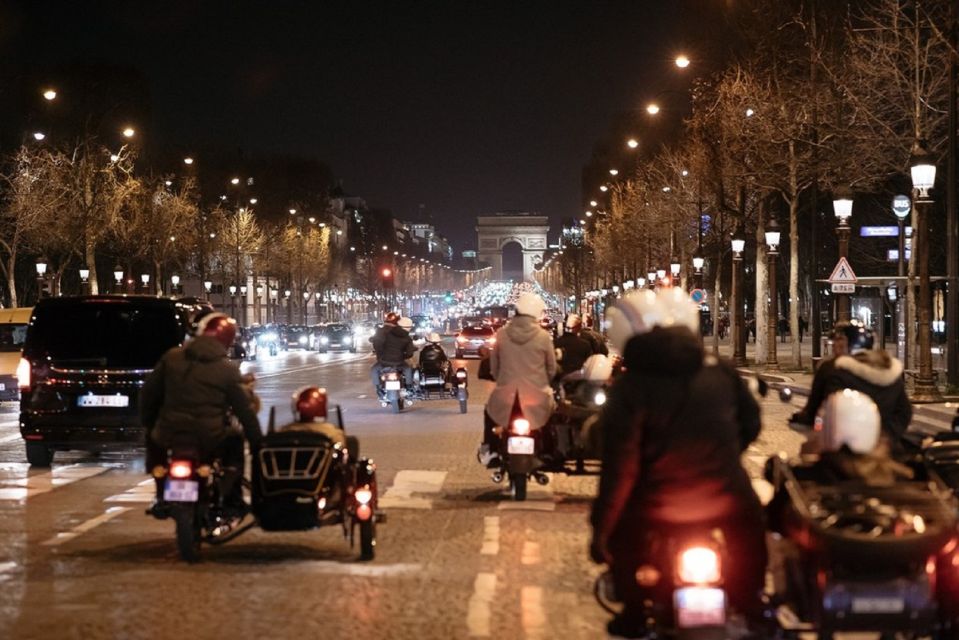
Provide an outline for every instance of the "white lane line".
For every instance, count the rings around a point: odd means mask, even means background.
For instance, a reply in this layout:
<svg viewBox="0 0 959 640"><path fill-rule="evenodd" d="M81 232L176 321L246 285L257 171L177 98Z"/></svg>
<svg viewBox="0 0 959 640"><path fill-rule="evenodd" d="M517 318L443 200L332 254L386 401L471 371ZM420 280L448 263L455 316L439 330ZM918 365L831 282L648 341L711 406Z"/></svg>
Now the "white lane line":
<svg viewBox="0 0 959 640"><path fill-rule="evenodd" d="M22 438L21 434L18 432L0 438L0 445L6 444L12 442L19 440Z"/></svg>
<svg viewBox="0 0 959 640"><path fill-rule="evenodd" d="M527 638L539 638L543 636L546 624L546 619L543 604L543 590L541 587L529 586L522 586L520 597L521 616L522 626Z"/></svg>
<svg viewBox="0 0 959 640"><path fill-rule="evenodd" d="M10 427L19 426L19 418L15 419L8 420L0 421L0 428L6 427Z"/></svg>
<svg viewBox="0 0 959 640"><path fill-rule="evenodd" d="M385 577L415 573L420 571L422 567L419 563L399 563L379 565L360 564L331 561L320 561L310 562L296 561L297 565L319 573L357 576L364 577Z"/></svg>
<svg viewBox="0 0 959 640"><path fill-rule="evenodd" d="M41 543L43 546L56 546L68 542L89 531L130 510L130 507L110 507L105 512L78 525L67 532L62 532L47 540Z"/></svg>
<svg viewBox="0 0 959 640"><path fill-rule="evenodd" d="M139 483L123 493L110 496L104 499L104 502L143 503L151 503L156 496L155 481L150 478Z"/></svg>
<svg viewBox="0 0 959 640"><path fill-rule="evenodd" d="M11 575L18 566L15 562L9 561L5 562L0 562L0 584L6 581L12 577Z"/></svg>
<svg viewBox="0 0 959 640"><path fill-rule="evenodd" d="M411 494L438 494L441 489L447 475L447 471L415 470L400 470L396 475L392 486L385 491L378 501L379 507L388 508L431 509L433 504L432 499L421 497L415 497Z"/></svg>
<svg viewBox="0 0 959 640"><path fill-rule="evenodd" d="M21 466L21 473L18 477L8 478L0 478L0 501L7 500L24 500L53 490L103 473L109 470L113 466L85 466L78 464L55 469L49 472L33 475L27 475L28 465Z"/></svg>
<svg viewBox="0 0 959 640"><path fill-rule="evenodd" d="M301 367L261 373L254 371L257 380L267 379L276 377L285 376L289 374L327 368L334 365L359 361L366 357L357 355L349 358L338 359L329 361L323 361Z"/></svg>
<svg viewBox="0 0 959 640"><path fill-rule="evenodd" d="M484 516L484 532L481 550L481 555L495 555L499 553L500 520L498 516Z"/></svg>
<svg viewBox="0 0 959 640"><path fill-rule="evenodd" d="M491 633L491 604L496 591L497 578L494 573L479 573L474 582L474 590L469 600L466 620L469 636L474 637L489 637Z"/></svg>
<svg viewBox="0 0 959 640"><path fill-rule="evenodd" d="M532 541L526 540L523 547L521 558L521 564L526 565L534 565L540 563L541 559L540 547L538 543Z"/></svg>

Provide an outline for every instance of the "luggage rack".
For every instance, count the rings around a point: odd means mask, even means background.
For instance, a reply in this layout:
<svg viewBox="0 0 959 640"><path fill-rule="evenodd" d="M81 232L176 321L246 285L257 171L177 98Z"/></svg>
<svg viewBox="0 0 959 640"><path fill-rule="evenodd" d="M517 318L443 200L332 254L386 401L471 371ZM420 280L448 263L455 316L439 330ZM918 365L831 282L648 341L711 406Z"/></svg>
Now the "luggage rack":
<svg viewBox="0 0 959 640"><path fill-rule="evenodd" d="M289 446L264 448L259 452L261 476L268 481L284 480L315 480L325 473L331 454L331 448L327 446Z"/></svg>

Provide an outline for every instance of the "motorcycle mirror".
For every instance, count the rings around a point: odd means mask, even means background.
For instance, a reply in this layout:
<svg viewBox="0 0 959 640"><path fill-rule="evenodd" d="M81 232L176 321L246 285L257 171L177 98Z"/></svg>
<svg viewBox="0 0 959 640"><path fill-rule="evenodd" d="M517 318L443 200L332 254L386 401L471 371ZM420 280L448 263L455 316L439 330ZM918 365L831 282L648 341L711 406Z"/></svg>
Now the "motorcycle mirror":
<svg viewBox="0 0 959 640"><path fill-rule="evenodd" d="M784 387L779 390L779 398L782 402L787 403L791 402L792 396L793 394L791 388L787 387Z"/></svg>

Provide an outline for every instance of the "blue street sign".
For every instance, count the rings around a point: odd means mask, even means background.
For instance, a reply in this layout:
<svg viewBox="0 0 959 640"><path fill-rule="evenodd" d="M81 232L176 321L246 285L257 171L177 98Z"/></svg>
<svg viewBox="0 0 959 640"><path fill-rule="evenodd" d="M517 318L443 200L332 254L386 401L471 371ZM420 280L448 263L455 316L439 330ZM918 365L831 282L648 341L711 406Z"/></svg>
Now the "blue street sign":
<svg viewBox="0 0 959 640"><path fill-rule="evenodd" d="M860 237L898 237L898 226L864 226L860 228ZM905 227L907 237L911 236L912 227Z"/></svg>
<svg viewBox="0 0 959 640"><path fill-rule="evenodd" d="M895 215L900 218L904 218L908 216L911 211L911 201L908 196L899 194L893 198L892 208Z"/></svg>

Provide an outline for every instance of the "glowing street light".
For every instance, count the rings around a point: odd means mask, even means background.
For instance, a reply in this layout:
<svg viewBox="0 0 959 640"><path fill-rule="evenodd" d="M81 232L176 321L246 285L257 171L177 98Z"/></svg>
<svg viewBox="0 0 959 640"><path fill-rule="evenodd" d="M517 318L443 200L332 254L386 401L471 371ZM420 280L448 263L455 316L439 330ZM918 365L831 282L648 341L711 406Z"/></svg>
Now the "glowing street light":
<svg viewBox="0 0 959 640"><path fill-rule="evenodd" d="M674 61L676 66L683 69L687 68L690 64L690 60L687 56L683 55L679 55Z"/></svg>
<svg viewBox="0 0 959 640"><path fill-rule="evenodd" d="M32 134L33 138L37 141L41 141L44 140L46 136L44 133L40 132L35 132Z"/></svg>
<svg viewBox="0 0 959 640"><path fill-rule="evenodd" d="M235 177L230 179L230 183L233 185L238 185L240 181L241 180L237 177Z"/></svg>
<svg viewBox="0 0 959 640"><path fill-rule="evenodd" d="M136 133L134 129L131 127L127 127L123 129L122 134L125 138L130 138L134 137L135 133Z"/></svg>
<svg viewBox="0 0 959 640"><path fill-rule="evenodd" d="M745 112L746 117L752 117L755 113L755 111L751 108L747 108Z"/></svg>
<svg viewBox="0 0 959 640"><path fill-rule="evenodd" d="M630 138L627 142L627 146L631 149L635 149L639 146L639 142L635 139L634 138Z"/></svg>
<svg viewBox="0 0 959 640"><path fill-rule="evenodd" d="M655 115L659 113L661 109L658 104L654 103L647 104L646 111L651 115Z"/></svg>
<svg viewBox="0 0 959 640"><path fill-rule="evenodd" d="M42 94L44 98L48 101L52 101L56 99L57 95L56 90L52 89L46 89Z"/></svg>
<svg viewBox="0 0 959 640"><path fill-rule="evenodd" d="M617 176L619 172L618 170L614 168L609 170L610 175L615 176Z"/></svg>
<svg viewBox="0 0 959 640"><path fill-rule="evenodd" d="M590 206L594 207L597 206L598 206L598 202L595 200L590 200Z"/></svg>
<svg viewBox="0 0 959 640"><path fill-rule="evenodd" d="M185 157L183 160L184 164L188 165L192 165L194 163L194 159L191 157Z"/></svg>

